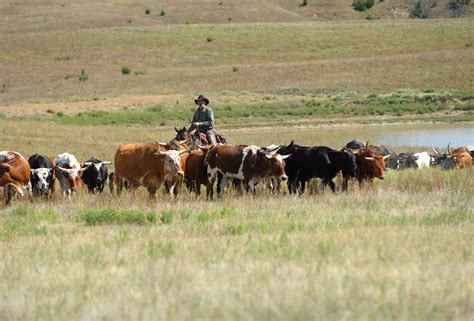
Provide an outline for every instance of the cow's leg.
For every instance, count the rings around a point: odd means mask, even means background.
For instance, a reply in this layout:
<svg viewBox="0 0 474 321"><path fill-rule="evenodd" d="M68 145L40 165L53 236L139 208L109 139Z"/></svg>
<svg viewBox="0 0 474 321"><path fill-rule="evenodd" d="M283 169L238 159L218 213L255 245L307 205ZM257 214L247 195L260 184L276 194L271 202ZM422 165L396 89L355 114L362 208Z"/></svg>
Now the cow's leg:
<svg viewBox="0 0 474 321"><path fill-rule="evenodd" d="M248 181L248 187L250 191L251 191L253 195L256 195L256 181L255 183L252 179Z"/></svg>
<svg viewBox="0 0 474 321"><path fill-rule="evenodd" d="M211 179L213 180L209 179L208 178L208 182L206 186L206 200L213 200L213 191L215 178Z"/></svg>
<svg viewBox="0 0 474 321"><path fill-rule="evenodd" d="M185 177L179 177L176 182L174 186L173 193L175 198L176 198L181 190L183 184L184 178Z"/></svg>
<svg viewBox="0 0 474 321"><path fill-rule="evenodd" d="M304 193L306 188L306 180L304 179L300 179L299 183L300 185L299 189L300 191L300 195Z"/></svg>
<svg viewBox="0 0 474 321"><path fill-rule="evenodd" d="M335 183L331 180L333 179L328 179L328 183L333 193L337 192L336 191L336 188Z"/></svg>
<svg viewBox="0 0 474 321"><path fill-rule="evenodd" d="M154 186L148 186L147 189L149 193L149 200L152 201L156 201L156 196L157 188Z"/></svg>
<svg viewBox="0 0 474 321"><path fill-rule="evenodd" d="M195 179L197 180L194 180L194 191L196 195L197 198L200 194L201 188L201 183L199 179Z"/></svg>
<svg viewBox="0 0 474 321"><path fill-rule="evenodd" d="M115 175L114 180L114 182L117 187L117 196L120 196L121 193L124 185L124 182L122 178L117 175ZM111 188L111 192L113 192L113 185Z"/></svg>
<svg viewBox="0 0 474 321"><path fill-rule="evenodd" d="M222 174L222 178L220 182L218 182L219 189L217 191L219 196L224 190L224 189L227 185L229 180L227 176L223 175Z"/></svg>
<svg viewBox="0 0 474 321"><path fill-rule="evenodd" d="M348 190L348 185L349 177L347 176L343 176L342 187L342 191L347 192Z"/></svg>
<svg viewBox="0 0 474 321"><path fill-rule="evenodd" d="M26 185L25 189L26 189L28 196L29 200L32 202L33 202L32 187L30 180Z"/></svg>
<svg viewBox="0 0 474 321"><path fill-rule="evenodd" d="M4 188L4 194L5 206L7 206L9 205L11 200L11 196L10 191L11 189L9 185L5 185Z"/></svg>

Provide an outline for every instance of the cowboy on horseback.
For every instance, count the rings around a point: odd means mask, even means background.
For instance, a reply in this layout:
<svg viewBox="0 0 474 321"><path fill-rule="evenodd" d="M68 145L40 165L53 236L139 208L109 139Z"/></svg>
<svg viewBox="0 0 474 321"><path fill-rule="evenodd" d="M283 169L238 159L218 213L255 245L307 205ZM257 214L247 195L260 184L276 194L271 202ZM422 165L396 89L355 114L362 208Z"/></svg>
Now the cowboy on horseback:
<svg viewBox="0 0 474 321"><path fill-rule="evenodd" d="M192 120L192 124L189 130L191 132L192 130L197 129L197 132L200 133L205 134L209 144L216 144L216 134L214 130L215 123L214 119L214 115L212 109L208 105L210 100L202 95L198 95L200 96L194 101L198 105L198 109L195 112Z"/></svg>

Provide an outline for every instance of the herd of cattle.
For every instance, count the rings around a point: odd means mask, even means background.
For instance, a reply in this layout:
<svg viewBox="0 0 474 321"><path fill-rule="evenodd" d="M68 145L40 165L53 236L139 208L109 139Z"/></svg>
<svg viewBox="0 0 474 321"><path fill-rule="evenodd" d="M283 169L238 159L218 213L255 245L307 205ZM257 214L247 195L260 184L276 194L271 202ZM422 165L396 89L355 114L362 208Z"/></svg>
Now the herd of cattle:
<svg viewBox="0 0 474 321"><path fill-rule="evenodd" d="M201 185L205 185L207 198L212 199L216 179L218 195L222 192L229 182L237 188L255 193L257 183L262 182L274 192L279 191L281 181L287 180L289 193L303 193L308 181L313 178L321 178L324 186L329 186L333 192L337 189L333 180L339 174L342 178L342 190L347 190L349 181L354 178L361 185L365 181L372 183L375 178L384 179L385 169L400 170L406 168L421 168L433 166L439 166L445 169L471 167L474 148L466 146L451 150L448 145L447 152L441 153L433 148L433 153L422 152L397 154L383 145L371 145L357 141L352 141L339 151L322 145L313 147L297 145L293 141L288 145L272 145L265 147L259 147L252 145L232 145L222 144L202 146L193 141L191 137L181 140L178 129L178 137L167 143L158 143L124 144L118 147L114 160L115 172L109 174L107 167L113 163L92 158L81 163L70 152L51 157L35 154L27 160L18 152L8 151L0 151L0 187L4 187L4 195L6 206L10 203L14 194L49 198L55 191L56 182L58 182L63 195L69 198L81 186L86 186L90 193L101 193L108 182L111 193L121 194L123 187L134 192L139 186L143 186L148 190L150 198L154 199L158 189L164 185L168 193L178 194L184 183L190 192L200 193Z"/></svg>

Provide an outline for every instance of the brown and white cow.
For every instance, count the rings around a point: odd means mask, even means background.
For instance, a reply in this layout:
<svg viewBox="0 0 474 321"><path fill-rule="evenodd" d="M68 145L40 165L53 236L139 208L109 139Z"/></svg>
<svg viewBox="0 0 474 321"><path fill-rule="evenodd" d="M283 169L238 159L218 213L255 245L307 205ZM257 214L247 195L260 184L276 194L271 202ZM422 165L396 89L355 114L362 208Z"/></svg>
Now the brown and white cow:
<svg viewBox="0 0 474 321"><path fill-rule="evenodd" d="M9 206L15 192L23 196L25 188L31 198L30 166L27 160L19 153L10 151L0 151L0 187L4 187L5 206Z"/></svg>
<svg viewBox="0 0 474 321"><path fill-rule="evenodd" d="M181 151L190 149L192 147L190 144L191 140L187 139L180 141L174 139L167 143L158 143L161 151L164 152L171 150ZM167 192L173 194L176 198L181 190L184 180L184 176L174 176L168 178L165 182L165 187ZM186 166L186 162L189 154L184 152L180 154L181 162L181 168L184 170Z"/></svg>
<svg viewBox="0 0 474 321"><path fill-rule="evenodd" d="M82 183L80 175L82 170L81 165L73 154L65 152L66 153L60 154L56 157L56 164L55 171L57 180L58 180L64 197L70 198L72 193L76 193L78 186Z"/></svg>
<svg viewBox="0 0 474 321"><path fill-rule="evenodd" d="M265 177L269 176L286 179L284 159L291 156L289 155L284 156L274 153L267 153L257 146L233 145L216 145L207 153L205 161L209 183L207 192L207 196L212 198L213 183L218 173L223 175L222 180L217 189L218 194L224 189L230 179L235 179L247 182L251 191L255 194L255 185Z"/></svg>
<svg viewBox="0 0 474 321"><path fill-rule="evenodd" d="M360 187L365 179L367 181L371 184L373 184L374 178L384 179L385 163L389 156L390 155L382 156L375 153L369 149L364 148L366 149L362 149L356 153L356 158L357 168L356 177L359 182Z"/></svg>
<svg viewBox="0 0 474 321"><path fill-rule="evenodd" d="M183 177L184 175L181 165L181 160L180 155L189 151L186 150L178 151L175 150L161 151L160 147L161 143L155 143L125 144L119 146L115 154L115 175L114 179L117 187L117 195L120 195L123 185L125 179L130 183L133 192L140 186L146 187L149 193L150 199L155 199L157 191L165 181L170 180L178 176Z"/></svg>

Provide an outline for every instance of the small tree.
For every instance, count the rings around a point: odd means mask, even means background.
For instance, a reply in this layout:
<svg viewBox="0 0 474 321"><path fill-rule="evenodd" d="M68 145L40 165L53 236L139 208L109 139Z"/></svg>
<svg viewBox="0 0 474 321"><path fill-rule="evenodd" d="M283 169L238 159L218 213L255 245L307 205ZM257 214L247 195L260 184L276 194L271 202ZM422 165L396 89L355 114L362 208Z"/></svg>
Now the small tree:
<svg viewBox="0 0 474 321"><path fill-rule="evenodd" d="M308 2L307 0L303 0L302 6L307 6Z"/></svg>
<svg viewBox="0 0 474 321"><path fill-rule="evenodd" d="M369 9L374 6L375 2L375 0L353 0L353 8L358 11L365 11Z"/></svg>
<svg viewBox="0 0 474 321"><path fill-rule="evenodd" d="M432 8L436 6L436 0L411 0L410 3L410 17L413 18L420 18L424 19L429 17Z"/></svg>
<svg viewBox="0 0 474 321"><path fill-rule="evenodd" d="M461 13L465 10L470 3L472 1L468 0L447 0L446 2L446 6L447 8L450 12L453 18L455 18L460 17Z"/></svg>

